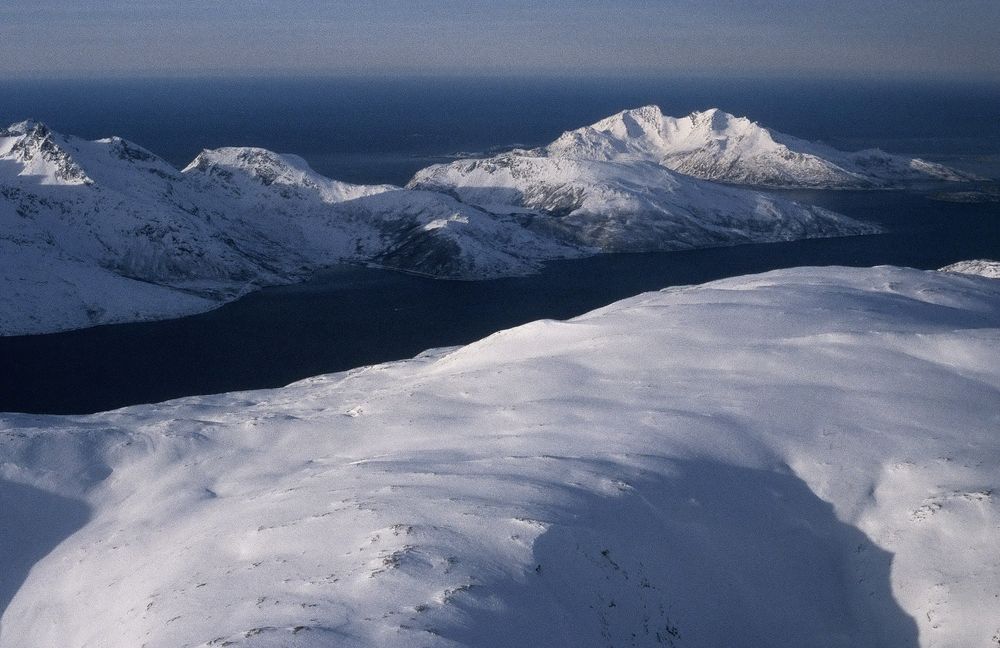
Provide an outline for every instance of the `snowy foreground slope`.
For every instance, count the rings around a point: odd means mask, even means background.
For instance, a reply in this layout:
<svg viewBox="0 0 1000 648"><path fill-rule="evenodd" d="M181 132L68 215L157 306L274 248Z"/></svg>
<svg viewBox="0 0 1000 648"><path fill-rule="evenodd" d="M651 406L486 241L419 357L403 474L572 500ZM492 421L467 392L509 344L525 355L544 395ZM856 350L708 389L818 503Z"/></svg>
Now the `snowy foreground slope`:
<svg viewBox="0 0 1000 648"><path fill-rule="evenodd" d="M960 181L974 179L970 175L924 160L889 154L877 149L846 153L820 143L811 142L765 128L745 117L738 117L715 108L678 118L663 115L659 107L651 105L615 114L590 126L566 132L550 145L534 153L550 156L615 161L645 160L694 177L739 184L787 187L857 188L891 187L906 182L933 180Z"/></svg>
<svg viewBox="0 0 1000 648"><path fill-rule="evenodd" d="M0 607L0 646L41 648L422 646L958 646L995 647L1000 626L1000 355L1000 282L979 277L884 267L871 269L801 268L645 294L566 322L541 321L502 332L465 347L299 382L282 389L192 398L83 417L0 415Z"/></svg>
<svg viewBox="0 0 1000 648"><path fill-rule="evenodd" d="M466 193L439 188L350 185L320 176L298 157L255 148L226 148L203 152L181 172L152 153L118 137L88 142L28 121L0 130L0 335L48 332L105 323L173 317L206 310L262 286L297 281L318 269L340 262L364 262L440 278L478 279L531 273L547 260L616 251L659 250L868 233L875 228L828 211L753 192L718 186L681 176L652 164L538 161L545 179L532 200L522 200L512 209L510 191L502 186L477 190L475 200L462 200Z"/></svg>

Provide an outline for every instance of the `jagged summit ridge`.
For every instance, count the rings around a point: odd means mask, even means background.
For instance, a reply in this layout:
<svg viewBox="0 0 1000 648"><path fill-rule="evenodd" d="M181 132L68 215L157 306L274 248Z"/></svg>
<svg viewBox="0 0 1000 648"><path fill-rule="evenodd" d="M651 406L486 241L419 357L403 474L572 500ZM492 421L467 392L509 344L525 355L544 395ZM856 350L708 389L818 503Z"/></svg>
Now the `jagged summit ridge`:
<svg viewBox="0 0 1000 648"><path fill-rule="evenodd" d="M155 154L135 143L117 136L113 136L92 141L56 132L43 123L35 120L26 120L13 124L0 132L0 159L15 162L2 177L17 176L46 185L100 185L123 188L130 184L129 175L137 170L167 179L179 178L178 170Z"/></svg>
<svg viewBox="0 0 1000 648"><path fill-rule="evenodd" d="M975 275L993 279L1000 279L1000 261L985 259L976 259L974 260L965 260L954 263L939 269L940 271L971 275Z"/></svg>
<svg viewBox="0 0 1000 648"><path fill-rule="evenodd" d="M318 193L325 202L339 202L395 189L392 185L374 185L370 186L351 184L329 179L315 172L302 157L290 154L279 154L262 148L252 147L226 147L203 150L182 172L194 176L199 174L216 179L232 188L246 188L248 183L269 187L273 185L284 187L305 189Z"/></svg>
<svg viewBox="0 0 1000 648"><path fill-rule="evenodd" d="M48 131L48 129L44 124L33 118L29 118L18 122L16 122L3 129L0 129L0 137L12 137L21 136L35 130L43 130Z"/></svg>
<svg viewBox="0 0 1000 648"><path fill-rule="evenodd" d="M872 149L849 153L773 131L745 117L738 117L717 108L692 113L684 117L665 116L655 104L621 112L585 127L564 133L551 144L531 153L542 155L611 161L649 161L688 175L715 181L762 186L839 188L877 188L924 180L963 181L974 177L938 164Z"/></svg>
<svg viewBox="0 0 1000 648"><path fill-rule="evenodd" d="M65 185L93 184L92 180L67 149L65 139L52 131L43 123L29 119L12 125L0 132L0 157L12 160L20 164L19 175L39 177L43 183Z"/></svg>

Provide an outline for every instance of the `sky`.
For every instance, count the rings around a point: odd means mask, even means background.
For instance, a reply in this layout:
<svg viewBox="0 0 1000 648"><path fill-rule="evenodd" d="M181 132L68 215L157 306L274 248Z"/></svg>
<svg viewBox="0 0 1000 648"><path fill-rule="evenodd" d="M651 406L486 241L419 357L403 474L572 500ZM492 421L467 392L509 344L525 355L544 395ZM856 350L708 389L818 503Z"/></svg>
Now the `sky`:
<svg viewBox="0 0 1000 648"><path fill-rule="evenodd" d="M116 76L289 75L679 75L893 77L1000 81L1000 0L325 0L4 0L0 5L0 78Z"/></svg>

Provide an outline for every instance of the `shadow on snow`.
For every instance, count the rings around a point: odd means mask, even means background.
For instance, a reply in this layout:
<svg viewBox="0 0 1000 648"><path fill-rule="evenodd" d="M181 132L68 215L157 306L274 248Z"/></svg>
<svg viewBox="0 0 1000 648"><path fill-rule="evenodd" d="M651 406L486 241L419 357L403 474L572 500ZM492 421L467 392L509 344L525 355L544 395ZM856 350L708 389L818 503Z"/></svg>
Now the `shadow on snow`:
<svg viewBox="0 0 1000 648"><path fill-rule="evenodd" d="M538 538L533 549L537 567L519 582L490 583L495 595L484 601L474 595L454 600L466 621L444 632L446 638L481 647L520 646L706 646L833 647L918 646L917 624L894 600L890 579L892 555L873 544L863 532L838 520L831 505L817 498L803 481L791 474L698 461L670 461L667 479L634 483L615 498L587 494Z"/></svg>
<svg viewBox="0 0 1000 648"><path fill-rule="evenodd" d="M58 495L27 485L0 479L0 619L17 592L27 578L32 567L49 553L61 542L83 526L90 517L90 508L83 502Z"/></svg>

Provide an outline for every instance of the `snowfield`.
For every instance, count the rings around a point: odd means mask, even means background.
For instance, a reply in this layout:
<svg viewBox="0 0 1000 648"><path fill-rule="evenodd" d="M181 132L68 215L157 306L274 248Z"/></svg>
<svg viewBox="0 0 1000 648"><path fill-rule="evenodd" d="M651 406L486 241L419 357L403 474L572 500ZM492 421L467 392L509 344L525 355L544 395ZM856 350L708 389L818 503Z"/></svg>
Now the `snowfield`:
<svg viewBox="0 0 1000 648"><path fill-rule="evenodd" d="M883 267L871 269L799 268L644 294L565 322L541 321L501 332L466 347L432 351L410 360L308 379L281 389L190 398L87 416L0 415L0 644L5 648L106 648L402 646L996 647L1000 623L1000 282L982 277Z"/></svg>

